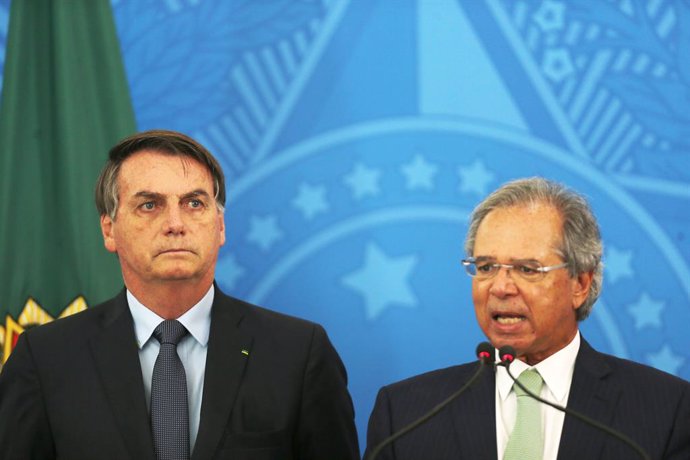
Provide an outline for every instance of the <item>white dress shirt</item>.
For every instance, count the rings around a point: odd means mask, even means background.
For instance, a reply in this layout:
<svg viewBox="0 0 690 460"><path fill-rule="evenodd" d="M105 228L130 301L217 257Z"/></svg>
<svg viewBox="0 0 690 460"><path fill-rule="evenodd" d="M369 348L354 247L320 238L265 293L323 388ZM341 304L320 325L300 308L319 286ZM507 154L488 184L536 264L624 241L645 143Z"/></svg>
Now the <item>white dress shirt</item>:
<svg viewBox="0 0 690 460"><path fill-rule="evenodd" d="M206 359L211 320L211 308L214 297L214 287L212 286L199 302L177 319L190 332L177 344L177 352L185 368L188 396L190 440L190 452L192 452L198 432L202 399ZM127 299L134 322L135 332L138 346L147 406L150 414L150 399L153 368L160 349L160 344L152 335L153 331L163 319L139 302L128 290Z"/></svg>
<svg viewBox="0 0 690 460"><path fill-rule="evenodd" d="M511 373L517 378L524 370L532 368L537 370L544 380L544 384L540 396L545 399L562 406L566 406L570 390L575 362L580 346L580 335L579 330L572 341L565 347L546 359L532 367L519 360L514 361L510 366ZM512 388L514 383L503 366L498 366L496 374L496 421L498 458L502 459L511 433L515 424L517 412L517 399ZM543 460L556 460L562 431L565 414L549 406L541 403L542 426L544 430L544 445Z"/></svg>

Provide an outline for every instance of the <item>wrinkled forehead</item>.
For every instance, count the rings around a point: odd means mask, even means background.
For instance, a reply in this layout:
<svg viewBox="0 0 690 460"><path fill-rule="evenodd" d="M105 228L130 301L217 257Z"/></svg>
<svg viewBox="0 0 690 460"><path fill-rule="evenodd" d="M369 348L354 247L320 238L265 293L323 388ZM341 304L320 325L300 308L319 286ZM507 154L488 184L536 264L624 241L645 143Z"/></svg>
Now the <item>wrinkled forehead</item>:
<svg viewBox="0 0 690 460"><path fill-rule="evenodd" d="M530 203L528 204L496 208L488 213L481 222L478 228L474 246L474 256L514 259L530 259L543 257L552 252L560 246L562 239L562 219L560 214L552 205L541 203Z"/></svg>
<svg viewBox="0 0 690 460"><path fill-rule="evenodd" d="M144 150L133 154L122 162L117 179L118 189L122 192L132 189L144 189L156 192L175 191L183 190L190 187L195 189L200 188L207 189L210 195L213 189L213 179L208 167L192 157L149 150Z"/></svg>

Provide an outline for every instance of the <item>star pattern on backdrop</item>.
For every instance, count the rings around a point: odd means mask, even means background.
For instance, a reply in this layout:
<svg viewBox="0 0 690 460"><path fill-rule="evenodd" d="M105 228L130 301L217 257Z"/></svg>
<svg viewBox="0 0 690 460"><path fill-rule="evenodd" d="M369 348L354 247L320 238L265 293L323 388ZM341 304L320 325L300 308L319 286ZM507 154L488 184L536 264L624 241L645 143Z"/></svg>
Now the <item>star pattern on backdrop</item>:
<svg viewBox="0 0 690 460"><path fill-rule="evenodd" d="M657 352L653 353L649 353L646 355L648 363L657 368L666 372L676 375L678 375L678 371L685 362L685 360L682 356L675 353L667 343Z"/></svg>
<svg viewBox="0 0 690 460"><path fill-rule="evenodd" d="M636 302L628 306L627 310L633 318L635 322L635 328L639 330L645 327L661 328L662 324L661 315L665 307L665 302L652 299L645 291Z"/></svg>
<svg viewBox="0 0 690 460"><path fill-rule="evenodd" d="M623 278L629 278L633 277L632 262L633 251L625 250L621 250L613 246L609 246L609 248L606 252L605 262L606 272L605 271L606 277L613 285Z"/></svg>
<svg viewBox="0 0 690 460"><path fill-rule="evenodd" d="M472 192L478 195L483 196L487 194L488 186L495 179L495 175L487 169L483 161L478 159L468 166L462 166L458 168L458 173L461 179L459 189L462 192Z"/></svg>
<svg viewBox="0 0 690 460"><path fill-rule="evenodd" d="M542 69L545 75L551 80L556 83L560 82L575 72L575 67L572 61L569 51L564 48L546 50L543 58Z"/></svg>
<svg viewBox="0 0 690 460"><path fill-rule="evenodd" d="M217 271L223 273L223 281L228 289L234 289L237 285L238 280L245 275L246 269L238 263L235 254L229 254L229 255L218 260L218 264Z"/></svg>
<svg viewBox="0 0 690 460"><path fill-rule="evenodd" d="M408 163L402 165L400 169L406 180L406 186L407 190L432 190L434 187L434 178L438 170L437 165L428 162L422 155L418 154Z"/></svg>
<svg viewBox="0 0 690 460"><path fill-rule="evenodd" d="M371 320L377 318L388 308L393 306L412 307L417 306L417 299L410 286L410 276L417 263L417 257L413 255L396 257L386 255L376 243L367 244L363 265L354 271L342 277L342 283L362 296L365 305L367 318Z"/></svg>
<svg viewBox="0 0 690 460"><path fill-rule="evenodd" d="M374 196L378 195L380 191L379 182L381 171L367 166L361 163L357 163L354 168L344 178L344 182L351 190L353 197L358 200L368 196Z"/></svg>
<svg viewBox="0 0 690 460"><path fill-rule="evenodd" d="M545 0L534 13L532 17L542 31L548 32L562 29L565 23L565 5L561 2L549 0Z"/></svg>
<svg viewBox="0 0 690 460"><path fill-rule="evenodd" d="M325 212L329 209L329 205L326 199L326 189L324 186L318 185L313 186L305 182L300 184L298 192L292 201L293 206L301 212L305 219L310 220L314 218L317 214Z"/></svg>
<svg viewBox="0 0 690 460"><path fill-rule="evenodd" d="M276 215L268 215L263 217L255 216L250 217L250 229L247 238L247 240L257 245L264 251L270 250L277 241L283 237L283 233L278 226Z"/></svg>

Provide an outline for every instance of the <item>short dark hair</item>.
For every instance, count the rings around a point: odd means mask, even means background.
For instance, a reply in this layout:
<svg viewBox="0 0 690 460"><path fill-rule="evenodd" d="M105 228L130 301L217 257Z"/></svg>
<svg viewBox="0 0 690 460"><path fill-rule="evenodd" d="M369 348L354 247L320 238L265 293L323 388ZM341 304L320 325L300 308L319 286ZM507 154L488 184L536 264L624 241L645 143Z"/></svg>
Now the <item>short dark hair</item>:
<svg viewBox="0 0 690 460"><path fill-rule="evenodd" d="M219 163L207 149L190 137L178 132L165 130L149 130L132 135L122 140L109 151L109 158L101 172L96 185L95 194L96 206L100 216L107 215L114 220L116 216L118 205L118 195L117 180L122 163L133 154L147 150L173 156L188 157L197 161L207 167L214 181L214 194L217 207L222 211L225 205L226 196L224 175Z"/></svg>
<svg viewBox="0 0 690 460"><path fill-rule="evenodd" d="M476 207L472 213L464 249L469 256L473 255L476 236L479 227L484 218L494 209L541 203L549 205L558 211L563 219L562 240L559 247L554 248L568 265L569 273L571 277L587 272L593 272L593 278L588 296L577 311L577 321L584 320L590 313L593 306L600 294L603 280L603 265L601 261L603 246L597 221L585 197L559 183L539 177L532 177L506 183L493 192Z"/></svg>

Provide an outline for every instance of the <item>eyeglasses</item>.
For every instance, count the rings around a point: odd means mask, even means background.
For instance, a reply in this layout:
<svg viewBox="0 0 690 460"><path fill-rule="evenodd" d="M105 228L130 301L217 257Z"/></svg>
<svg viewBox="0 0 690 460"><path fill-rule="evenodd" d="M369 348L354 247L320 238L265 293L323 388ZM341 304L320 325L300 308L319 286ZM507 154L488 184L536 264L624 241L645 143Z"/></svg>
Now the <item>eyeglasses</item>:
<svg viewBox="0 0 690 460"><path fill-rule="evenodd" d="M521 278L527 281L533 282L542 280L549 271L567 267L569 263L564 263L546 267L537 261L517 261L511 264L504 264L489 260L481 260L477 261L475 258L471 257L461 261L468 275L475 278L482 280L490 279L496 275L502 267L511 270Z"/></svg>

